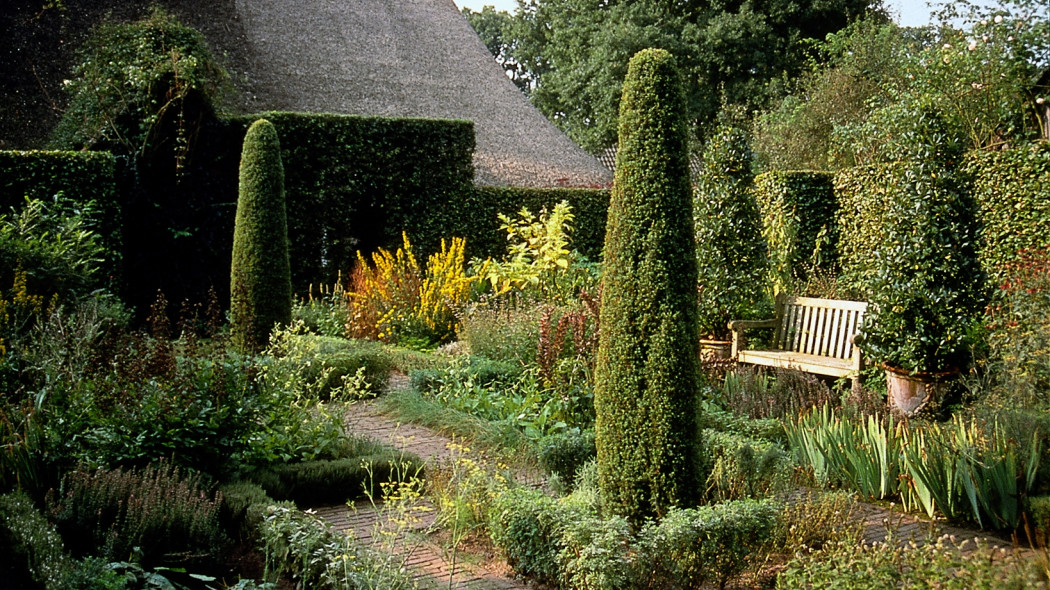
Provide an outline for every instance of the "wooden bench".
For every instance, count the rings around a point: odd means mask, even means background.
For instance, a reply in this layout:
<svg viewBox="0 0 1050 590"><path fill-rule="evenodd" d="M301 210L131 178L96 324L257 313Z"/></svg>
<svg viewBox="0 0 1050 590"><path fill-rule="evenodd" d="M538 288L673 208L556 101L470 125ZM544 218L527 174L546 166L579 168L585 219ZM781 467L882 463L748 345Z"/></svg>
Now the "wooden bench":
<svg viewBox="0 0 1050 590"><path fill-rule="evenodd" d="M859 374L864 365L859 348L854 345L854 339L862 323L868 303L862 302L778 295L775 305L774 319L753 321L735 320L728 323L732 334L732 357L742 363L790 369L834 377L850 377L854 388L858 387ZM746 348L746 330L760 328L774 328L773 350L750 350Z"/></svg>

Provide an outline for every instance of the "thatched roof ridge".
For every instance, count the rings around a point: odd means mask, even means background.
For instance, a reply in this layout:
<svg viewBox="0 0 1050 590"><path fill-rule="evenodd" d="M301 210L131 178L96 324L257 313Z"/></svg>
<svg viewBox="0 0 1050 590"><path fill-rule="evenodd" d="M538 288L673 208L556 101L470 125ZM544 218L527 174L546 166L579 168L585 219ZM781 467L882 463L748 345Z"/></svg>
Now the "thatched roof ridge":
<svg viewBox="0 0 1050 590"><path fill-rule="evenodd" d="M474 120L477 143L475 158L476 176L479 183L524 186L585 186L609 183L612 174L551 124L508 79L451 0L236 0L237 15L247 44L247 62L238 82L247 89L247 109L463 119Z"/></svg>

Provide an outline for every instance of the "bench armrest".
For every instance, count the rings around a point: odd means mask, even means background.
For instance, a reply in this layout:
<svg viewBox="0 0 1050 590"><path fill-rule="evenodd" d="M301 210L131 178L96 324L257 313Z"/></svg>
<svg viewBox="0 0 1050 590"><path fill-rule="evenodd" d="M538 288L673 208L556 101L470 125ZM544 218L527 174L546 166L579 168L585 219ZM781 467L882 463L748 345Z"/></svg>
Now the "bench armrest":
<svg viewBox="0 0 1050 590"><path fill-rule="evenodd" d="M768 328L774 328L776 325L776 319L769 319L767 320L733 320L728 323L728 327L732 332L745 331L749 329Z"/></svg>
<svg viewBox="0 0 1050 590"><path fill-rule="evenodd" d="M766 320L733 320L728 323L728 327L732 332L731 358L736 359L740 351L746 344L745 331L749 329L768 328L774 328L777 322L776 318Z"/></svg>

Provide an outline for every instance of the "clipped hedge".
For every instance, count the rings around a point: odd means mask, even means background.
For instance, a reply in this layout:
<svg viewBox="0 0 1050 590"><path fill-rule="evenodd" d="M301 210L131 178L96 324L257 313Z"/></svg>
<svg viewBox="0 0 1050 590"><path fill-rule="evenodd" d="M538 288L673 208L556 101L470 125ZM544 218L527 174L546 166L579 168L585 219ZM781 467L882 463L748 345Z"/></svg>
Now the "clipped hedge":
<svg viewBox="0 0 1050 590"><path fill-rule="evenodd" d="M881 248L886 235L888 205L900 196L903 184L904 165L899 162L844 169L834 175L834 189L839 205L835 218L839 233L838 240L838 256L841 281L865 300L870 296L870 283L878 269L872 254Z"/></svg>
<svg viewBox="0 0 1050 590"><path fill-rule="evenodd" d="M983 226L983 244L978 257L984 269L994 279L1000 279L999 273L1004 265L1016 260L1020 251L1042 248L1050 244L1050 143L1042 142L1007 150L972 154L967 164L974 177L974 194L979 210L978 214Z"/></svg>
<svg viewBox="0 0 1050 590"><path fill-rule="evenodd" d="M284 163L288 221L294 286L300 289L313 281L334 282L338 272L352 267L357 249L368 253L379 247L394 247L401 243L401 233L406 230L421 252L437 251L442 237L465 234L479 218L472 206L474 133L470 121L371 117L345 115L269 112L230 119L230 132L242 135L250 124L261 117L270 120L278 130Z"/></svg>
<svg viewBox="0 0 1050 590"><path fill-rule="evenodd" d="M98 214L91 220L110 252L117 254L121 241L121 210L117 179L118 172L116 158L107 152L35 151L0 151L0 214L8 214L12 209L19 210L25 203L26 197L48 201L58 194L82 203L94 203Z"/></svg>
<svg viewBox="0 0 1050 590"><path fill-rule="evenodd" d="M804 280L809 270L805 265L813 265L822 270L833 270L837 262L837 246L839 234L836 218L838 207L832 174L818 171L771 171L757 176L754 181L754 194L761 210L763 221L763 235L767 241L770 265L776 292L789 291L795 279Z"/></svg>
<svg viewBox="0 0 1050 590"><path fill-rule="evenodd" d="M599 260L602 252L610 195L610 190L602 188L534 188L478 186L476 190L476 207L471 214L473 221L466 235L467 245L473 255L497 257L506 253L506 237L500 233L498 215L502 214L514 218L523 207L536 214L542 209L552 210L555 205L562 201L568 202L575 217L573 230L570 234L572 247L593 261Z"/></svg>

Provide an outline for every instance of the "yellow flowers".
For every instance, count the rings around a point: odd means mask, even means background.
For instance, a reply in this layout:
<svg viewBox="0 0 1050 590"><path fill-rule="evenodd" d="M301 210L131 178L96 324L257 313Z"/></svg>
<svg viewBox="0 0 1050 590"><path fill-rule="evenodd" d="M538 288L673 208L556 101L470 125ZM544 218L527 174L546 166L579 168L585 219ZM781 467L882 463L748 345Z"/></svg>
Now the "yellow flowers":
<svg viewBox="0 0 1050 590"><path fill-rule="evenodd" d="M452 237L450 244L442 240L440 251L430 256L425 270L421 269L407 235L403 233L403 247L393 252L381 248L371 256L372 265L358 251L358 264L352 276L351 290L347 295L351 311L347 335L382 340L388 342L401 342L407 339L422 339L432 344L447 341L455 333L456 323L453 309L467 300L474 277L466 277L464 261L465 239Z"/></svg>

